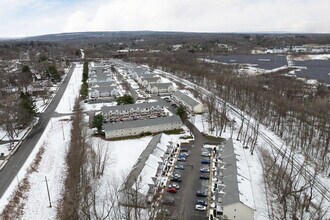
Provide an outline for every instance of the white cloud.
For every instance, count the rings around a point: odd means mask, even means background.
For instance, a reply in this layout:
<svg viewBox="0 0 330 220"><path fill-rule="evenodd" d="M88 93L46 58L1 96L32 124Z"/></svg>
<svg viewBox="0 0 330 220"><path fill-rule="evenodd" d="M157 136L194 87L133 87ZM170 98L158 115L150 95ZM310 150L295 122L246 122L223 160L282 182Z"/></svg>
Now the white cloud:
<svg viewBox="0 0 330 220"><path fill-rule="evenodd" d="M27 19L30 23L24 22L10 21L6 28L11 29L10 33L17 33L14 31L21 30L15 26L24 24L29 27L28 35L35 33L87 31L153 30L176 31L219 32L247 32L266 31L309 32L330 32L330 21L327 10L330 6L329 0L214 0L110 0L95 0L93 1L77 1L76 5L71 5L69 9L58 3L45 13L46 9ZM46 28L42 29L35 24L41 21ZM8 2L18 2L22 3L24 1L6 0L2 0ZM51 20L44 20L43 16L47 17ZM0 36L2 35L1 26L0 28ZM21 15L17 15L18 21Z"/></svg>
<svg viewBox="0 0 330 220"><path fill-rule="evenodd" d="M330 32L330 21L327 10L330 8L330 2L326 0L316 0L312 1L296 0L259 0L255 1L243 0L171 0L116 0L109 2L104 2L92 12L80 13L80 18L76 16L72 19L76 21L69 20L64 30L69 32L75 25L79 26L81 31L88 30L164 30L228 32L233 31L237 32L242 31L281 31L304 32Z"/></svg>

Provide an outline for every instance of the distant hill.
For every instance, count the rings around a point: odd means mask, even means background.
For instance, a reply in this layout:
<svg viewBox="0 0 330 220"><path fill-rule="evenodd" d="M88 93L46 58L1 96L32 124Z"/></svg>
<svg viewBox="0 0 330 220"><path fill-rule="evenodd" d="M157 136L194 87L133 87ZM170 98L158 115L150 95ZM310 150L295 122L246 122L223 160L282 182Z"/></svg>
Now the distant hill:
<svg viewBox="0 0 330 220"><path fill-rule="evenodd" d="M122 31L118 32L79 32L67 33L51 34L22 38L19 40L36 41L45 41L49 42L66 41L78 41L85 40L106 39L111 39L116 38L114 39L123 38L137 38L145 36L170 35L182 35L193 34L195 33L175 32L165 32L145 31Z"/></svg>

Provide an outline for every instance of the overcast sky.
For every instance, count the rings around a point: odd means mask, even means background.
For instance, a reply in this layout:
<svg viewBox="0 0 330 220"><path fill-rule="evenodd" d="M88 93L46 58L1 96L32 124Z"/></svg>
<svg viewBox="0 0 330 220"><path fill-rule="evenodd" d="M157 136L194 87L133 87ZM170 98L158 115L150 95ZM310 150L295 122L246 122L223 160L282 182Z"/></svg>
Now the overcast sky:
<svg viewBox="0 0 330 220"><path fill-rule="evenodd" d="M0 0L0 37L11 37L30 36L53 33L89 31L121 31L142 30L165 31L218 32L295 32L330 33L330 0Z"/></svg>

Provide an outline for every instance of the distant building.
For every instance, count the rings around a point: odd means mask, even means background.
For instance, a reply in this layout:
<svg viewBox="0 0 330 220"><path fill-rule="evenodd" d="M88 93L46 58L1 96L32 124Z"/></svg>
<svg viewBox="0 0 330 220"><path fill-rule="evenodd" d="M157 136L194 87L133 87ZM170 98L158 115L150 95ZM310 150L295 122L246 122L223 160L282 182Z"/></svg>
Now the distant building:
<svg viewBox="0 0 330 220"><path fill-rule="evenodd" d="M112 82L114 81L113 76L110 70L102 68L103 67L94 67L91 71L89 75L89 82L92 83Z"/></svg>
<svg viewBox="0 0 330 220"><path fill-rule="evenodd" d="M149 132L154 133L171 130L180 129L182 125L182 121L181 121L180 117L176 116L160 117L152 119L146 119L126 121L113 123L104 123L105 137L107 139L125 137L134 136Z"/></svg>
<svg viewBox="0 0 330 220"><path fill-rule="evenodd" d="M116 97L120 95L119 91L117 86L104 86L100 87L101 86L97 87L92 87L90 90L90 98L97 98L112 97Z"/></svg>
<svg viewBox="0 0 330 220"><path fill-rule="evenodd" d="M103 115L106 120L113 120L129 118L139 118L143 116L156 116L165 115L165 109L164 105L163 105L158 102L151 102L149 103L141 103L113 106L103 106L101 109Z"/></svg>
<svg viewBox="0 0 330 220"><path fill-rule="evenodd" d="M198 101L189 96L184 93L180 91L177 91L171 95L172 99L178 103L186 107L188 111L192 112L193 113L203 113L205 110L204 105Z"/></svg>
<svg viewBox="0 0 330 220"><path fill-rule="evenodd" d="M148 69L139 67L140 68L134 68L128 71L130 76L134 79L137 80L142 77L147 76L155 76L155 74L151 74L149 70Z"/></svg>
<svg viewBox="0 0 330 220"><path fill-rule="evenodd" d="M155 83L153 84L149 84L147 88L147 92L148 92L152 94L167 93L171 93L175 91L175 89L172 83Z"/></svg>
<svg viewBox="0 0 330 220"><path fill-rule="evenodd" d="M146 88L150 85L154 84L159 83L161 82L161 78L156 76L145 76L140 78L139 77L138 81L142 86Z"/></svg>

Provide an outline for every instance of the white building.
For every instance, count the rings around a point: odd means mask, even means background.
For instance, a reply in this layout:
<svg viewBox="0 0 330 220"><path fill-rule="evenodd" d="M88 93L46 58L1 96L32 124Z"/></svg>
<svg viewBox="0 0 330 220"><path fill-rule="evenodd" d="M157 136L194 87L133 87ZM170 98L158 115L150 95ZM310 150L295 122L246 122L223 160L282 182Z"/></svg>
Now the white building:
<svg viewBox="0 0 330 220"><path fill-rule="evenodd" d="M184 93L180 91L177 91L171 95L172 99L178 103L186 107L188 111L192 112L193 113L203 113L205 110L204 105L198 101L189 96Z"/></svg>
<svg viewBox="0 0 330 220"><path fill-rule="evenodd" d="M114 81L113 76L110 70L102 68L103 67L95 67L90 71L89 76L89 82L92 83L96 83L109 82L109 83Z"/></svg>
<svg viewBox="0 0 330 220"><path fill-rule="evenodd" d="M254 220L254 202L253 198L251 182L247 180L242 179L238 180L239 175L238 171L236 154L235 153L233 143L231 138L225 142L225 145L220 154L221 159L222 157L222 162L218 163L218 170L219 178L217 198L218 201L217 206L217 210L222 210L218 214L222 215L224 219L250 220Z"/></svg>
<svg viewBox="0 0 330 220"><path fill-rule="evenodd" d="M145 133L157 133L159 132L180 129L182 125L182 121L181 121L180 117L176 116L161 117L153 119L149 119L135 120L127 121L112 123L104 123L105 137L107 139L125 137L134 136L139 135Z"/></svg>
<svg viewBox="0 0 330 220"><path fill-rule="evenodd" d="M164 105L163 105L158 102L151 102L147 103L140 103L123 105L113 106L104 106L101 108L102 114L106 120L113 120L129 118L139 118L143 116L164 116L165 114L165 109Z"/></svg>
<svg viewBox="0 0 330 220"><path fill-rule="evenodd" d="M167 93L171 93L175 91L175 89L172 83L155 83L153 84L149 84L147 88L147 92L148 92L152 94Z"/></svg>
<svg viewBox="0 0 330 220"><path fill-rule="evenodd" d="M159 83L161 82L161 78L156 76L149 76L147 77L145 76L140 78L139 77L138 81L142 86L146 88L150 85L154 84Z"/></svg>
<svg viewBox="0 0 330 220"><path fill-rule="evenodd" d="M155 76L155 74L151 74L149 70L148 69L139 67L140 68L134 68L128 71L131 76L131 78L132 78L138 81L138 79L144 76Z"/></svg>
<svg viewBox="0 0 330 220"><path fill-rule="evenodd" d="M98 87L92 87L89 94L90 98L114 97L116 97L120 95L119 91L117 86L104 86L100 87L100 86Z"/></svg>
<svg viewBox="0 0 330 220"><path fill-rule="evenodd" d="M168 140L165 134L158 134L152 138L148 145L142 153L129 174L124 183L121 187L119 191L119 203L122 205L136 205L137 202L140 207L145 207L146 202L151 202L157 192L157 186L161 185L164 178L162 174L166 167L164 163L168 158L176 146L168 143Z"/></svg>

